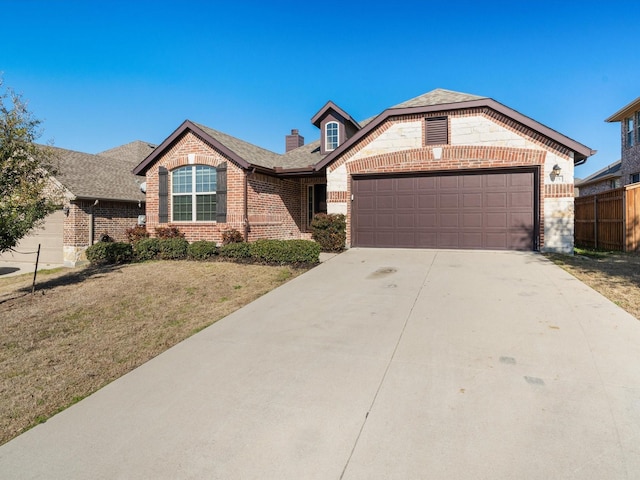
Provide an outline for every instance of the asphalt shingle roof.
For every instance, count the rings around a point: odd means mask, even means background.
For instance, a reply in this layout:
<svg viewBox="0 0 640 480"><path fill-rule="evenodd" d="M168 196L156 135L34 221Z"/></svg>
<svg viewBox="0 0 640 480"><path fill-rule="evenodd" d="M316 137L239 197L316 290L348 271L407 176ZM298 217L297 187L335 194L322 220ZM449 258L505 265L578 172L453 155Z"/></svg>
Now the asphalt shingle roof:
<svg viewBox="0 0 640 480"><path fill-rule="evenodd" d="M456 103L477 100L487 98L480 96L458 92L442 89L436 89L422 95L418 96L389 108L394 109L412 107L420 107Z"/></svg>
<svg viewBox="0 0 640 480"><path fill-rule="evenodd" d="M107 200L144 201L145 195L140 191L139 184L145 181L145 177L137 176L130 172L140 162L134 158L140 155L125 155L119 158L110 156L116 154L111 151L121 147L111 150L109 155L101 154L95 155L56 147L52 147L56 156L58 173L54 176L71 194L78 198L91 198Z"/></svg>
<svg viewBox="0 0 640 480"><path fill-rule="evenodd" d="M194 122L194 124L200 128L206 133L216 140L251 164L271 168L281 165L282 155L241 140L235 137Z"/></svg>

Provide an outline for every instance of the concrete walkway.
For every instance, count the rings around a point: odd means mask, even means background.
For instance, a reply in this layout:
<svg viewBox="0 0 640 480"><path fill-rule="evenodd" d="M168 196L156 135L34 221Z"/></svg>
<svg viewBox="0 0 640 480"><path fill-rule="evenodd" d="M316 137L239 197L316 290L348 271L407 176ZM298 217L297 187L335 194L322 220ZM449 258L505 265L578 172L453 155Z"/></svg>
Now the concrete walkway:
<svg viewBox="0 0 640 480"><path fill-rule="evenodd" d="M129 479L428 479L636 479L640 474L640 322L537 254L451 251L351 249L273 291L0 448L0 478Z"/></svg>

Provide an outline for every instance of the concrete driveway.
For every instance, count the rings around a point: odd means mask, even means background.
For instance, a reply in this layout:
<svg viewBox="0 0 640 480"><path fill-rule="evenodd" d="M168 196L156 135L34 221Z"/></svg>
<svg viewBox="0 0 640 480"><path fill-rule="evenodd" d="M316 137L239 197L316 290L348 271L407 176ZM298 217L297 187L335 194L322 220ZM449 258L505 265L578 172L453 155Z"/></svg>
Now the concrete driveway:
<svg viewBox="0 0 640 480"><path fill-rule="evenodd" d="M115 478L300 479L634 479L640 477L640 322L537 254L452 251L352 249L273 291L0 448L0 478L111 479Z"/></svg>

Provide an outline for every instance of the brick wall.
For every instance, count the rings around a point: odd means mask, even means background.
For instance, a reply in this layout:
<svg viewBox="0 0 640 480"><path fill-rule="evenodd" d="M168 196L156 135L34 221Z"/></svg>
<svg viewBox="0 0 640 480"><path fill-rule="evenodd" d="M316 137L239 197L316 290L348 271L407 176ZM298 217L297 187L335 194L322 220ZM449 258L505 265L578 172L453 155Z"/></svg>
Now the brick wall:
<svg viewBox="0 0 640 480"><path fill-rule="evenodd" d="M94 207L94 201L77 200L70 203L69 208L69 215L64 219L63 242L65 246L84 247L91 245L90 233L91 213L93 213L93 242L97 242L102 234L107 234L116 241L127 241L126 230L137 225L139 215L143 215L146 209L143 202L139 208L137 202L102 201Z"/></svg>
<svg viewBox="0 0 640 480"><path fill-rule="evenodd" d="M621 121L621 155L622 159L621 168L621 186L623 186L631 183L631 174L640 173L640 142L631 147L626 147L626 135L624 131L625 122Z"/></svg>
<svg viewBox="0 0 640 480"><path fill-rule="evenodd" d="M246 172L229 158L218 151L203 139L191 132L187 132L174 143L147 172L147 228L151 233L157 226L174 226L184 233L188 241L206 240L218 242L222 242L222 232L233 228L244 234L246 222L248 219L248 234L251 241L261 238L288 239L309 237L304 231L304 204L301 199L302 185L298 179L281 179L258 173ZM204 222L170 222L161 225L158 220L158 168L163 165L170 172L176 168L191 164L218 167L223 162L227 163L227 223ZM248 201L247 208L248 218L245 220L245 174L247 185ZM171 192L171 175L169 175L169 192ZM171 210L171 197L169 203Z"/></svg>

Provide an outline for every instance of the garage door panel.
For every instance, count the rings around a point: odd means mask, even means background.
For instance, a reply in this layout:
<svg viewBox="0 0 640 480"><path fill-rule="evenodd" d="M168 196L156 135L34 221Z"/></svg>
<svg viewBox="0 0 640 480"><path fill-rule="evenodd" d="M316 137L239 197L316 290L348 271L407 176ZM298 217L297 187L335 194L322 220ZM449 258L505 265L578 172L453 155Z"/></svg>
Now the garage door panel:
<svg viewBox="0 0 640 480"><path fill-rule="evenodd" d="M416 196L414 195L401 194L396 197L396 205L398 209L415 209L416 205Z"/></svg>
<svg viewBox="0 0 640 480"><path fill-rule="evenodd" d="M406 228L414 229L416 227L415 214L413 213L407 213L405 214L397 214L395 218L396 218L396 227L401 229Z"/></svg>
<svg viewBox="0 0 640 480"><path fill-rule="evenodd" d="M495 208L504 209L508 207L508 198L507 193L501 192L500 193L496 192L490 192L485 194L485 203L488 208Z"/></svg>
<svg viewBox="0 0 640 480"><path fill-rule="evenodd" d="M444 193L439 196L440 201L439 206L441 208L452 208L457 209L459 205L459 196L457 193L453 194L448 193Z"/></svg>
<svg viewBox="0 0 640 480"><path fill-rule="evenodd" d="M478 248L478 245L482 245L482 234L481 230L476 232L468 232L464 233L459 237L461 237L461 241L460 248Z"/></svg>
<svg viewBox="0 0 640 480"><path fill-rule="evenodd" d="M466 228L478 228L482 227L483 223L483 216L481 212L474 212L470 213L466 213L462 214L462 226Z"/></svg>
<svg viewBox="0 0 640 480"><path fill-rule="evenodd" d="M462 177L462 188L467 189L481 189L483 180L482 176L478 175L467 175Z"/></svg>
<svg viewBox="0 0 640 480"><path fill-rule="evenodd" d="M429 175L410 177L386 177L354 179L353 190L355 194L352 206L352 232L355 246L392 246L434 248L474 248L532 250L534 246L535 214L535 171L517 171L513 171L451 175Z"/></svg>
<svg viewBox="0 0 640 480"><path fill-rule="evenodd" d="M416 226L419 228L434 228L438 226L437 219L437 215L434 211L434 213L416 213Z"/></svg>
<svg viewBox="0 0 640 480"><path fill-rule="evenodd" d="M376 208L378 211L383 210L392 210L394 207L394 197L390 195L380 195L376 198L375 203Z"/></svg>
<svg viewBox="0 0 640 480"><path fill-rule="evenodd" d="M479 193L462 194L462 204L464 208L475 208L482 207L483 200L482 197L483 197L481 192L477 192Z"/></svg>
<svg viewBox="0 0 640 480"><path fill-rule="evenodd" d="M416 196L418 201L417 204L418 209L422 210L425 209L435 209L437 206L437 196L434 194L426 194L420 193Z"/></svg>

